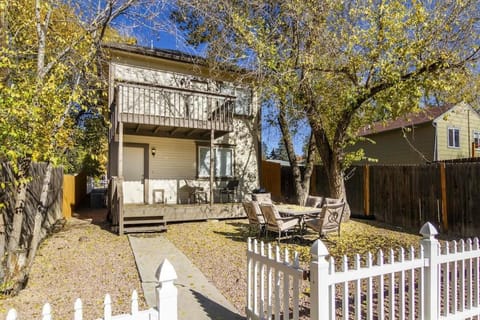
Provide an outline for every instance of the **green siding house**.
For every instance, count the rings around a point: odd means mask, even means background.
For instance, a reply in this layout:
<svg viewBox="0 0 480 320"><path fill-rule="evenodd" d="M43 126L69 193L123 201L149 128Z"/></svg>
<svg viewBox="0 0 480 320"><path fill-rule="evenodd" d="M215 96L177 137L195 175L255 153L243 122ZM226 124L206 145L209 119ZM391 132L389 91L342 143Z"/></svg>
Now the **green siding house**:
<svg viewBox="0 0 480 320"><path fill-rule="evenodd" d="M354 146L354 150L364 149L365 159L361 162L366 163L368 158L377 160L379 164L421 164L436 161L474 157L480 155L480 115L466 103L461 103L453 106L424 108L420 113L413 113L387 122L375 123L360 130L359 135L373 141L360 141Z"/></svg>

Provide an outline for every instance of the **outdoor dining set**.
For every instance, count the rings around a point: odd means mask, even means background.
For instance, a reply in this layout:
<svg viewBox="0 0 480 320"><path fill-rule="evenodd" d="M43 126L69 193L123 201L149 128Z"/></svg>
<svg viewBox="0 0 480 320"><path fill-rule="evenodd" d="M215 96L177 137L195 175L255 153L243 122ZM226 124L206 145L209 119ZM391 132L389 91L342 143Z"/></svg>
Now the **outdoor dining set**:
<svg viewBox="0 0 480 320"><path fill-rule="evenodd" d="M340 199L312 196L308 196L306 200L305 206L278 204L274 204L268 195L255 195L252 201L244 201L243 206L247 215L250 225L258 231L260 235L264 233L267 236L269 232L273 232L278 240L295 235L303 236L309 228L318 233L319 237L324 237L327 233L336 232L340 235L340 228L346 203Z"/></svg>

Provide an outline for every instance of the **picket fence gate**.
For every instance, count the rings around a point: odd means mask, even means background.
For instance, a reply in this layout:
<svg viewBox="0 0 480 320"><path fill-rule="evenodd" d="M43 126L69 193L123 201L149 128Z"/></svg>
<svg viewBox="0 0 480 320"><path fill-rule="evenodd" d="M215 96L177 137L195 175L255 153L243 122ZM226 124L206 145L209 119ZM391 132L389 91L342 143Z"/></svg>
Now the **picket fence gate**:
<svg viewBox="0 0 480 320"><path fill-rule="evenodd" d="M106 295L104 301L104 316L98 320L177 320L177 289L173 283L177 278L176 273L171 263L165 258L158 268L155 275L159 284L156 288L156 308L152 308L145 310L139 311L138 302L138 294L134 289L131 299L131 310L130 314L112 315L112 302L109 294ZM83 320L83 314L82 301L77 298L74 304L73 320ZM46 303L43 307L42 311L41 320L52 320L53 316L50 304ZM5 320L17 320L19 317L15 309L10 309Z"/></svg>
<svg viewBox="0 0 480 320"><path fill-rule="evenodd" d="M298 254L294 253L293 262L289 261L290 252L286 249L282 256L278 245L273 251L270 244L266 245L253 239L248 239L247 258L248 269L247 280L247 304L246 309L247 319L297 319L308 310L299 310L298 304L302 293L302 280L310 277L310 320L329 319L421 319L430 320L445 319L480 319L480 248L478 238L441 243L435 237L438 233L433 224L427 223L421 228L420 233L423 237L417 250L411 247L407 255L402 247L397 251L389 250L386 260L383 252L379 250L375 263L371 252L361 258L358 254L351 262L344 256L338 269L321 239L316 241L310 249L311 259L310 270L303 270L299 267Z"/></svg>

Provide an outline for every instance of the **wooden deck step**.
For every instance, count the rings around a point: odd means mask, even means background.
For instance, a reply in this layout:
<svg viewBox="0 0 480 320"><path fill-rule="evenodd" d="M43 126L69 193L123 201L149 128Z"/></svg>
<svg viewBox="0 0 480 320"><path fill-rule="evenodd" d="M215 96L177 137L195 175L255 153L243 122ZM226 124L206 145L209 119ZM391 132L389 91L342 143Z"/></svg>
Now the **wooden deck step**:
<svg viewBox="0 0 480 320"><path fill-rule="evenodd" d="M166 231L167 229L167 227L163 225L144 225L142 226L125 226L124 229L124 233L134 233L153 232L157 232Z"/></svg>
<svg viewBox="0 0 480 320"><path fill-rule="evenodd" d="M164 217L142 217L140 218L125 218L124 221L124 225L143 224L161 224L165 225L166 223L166 221L162 218Z"/></svg>
<svg viewBox="0 0 480 320"><path fill-rule="evenodd" d="M151 216L129 217L125 217L123 223L123 227L124 233L149 232L158 232L167 230L166 222L163 216Z"/></svg>

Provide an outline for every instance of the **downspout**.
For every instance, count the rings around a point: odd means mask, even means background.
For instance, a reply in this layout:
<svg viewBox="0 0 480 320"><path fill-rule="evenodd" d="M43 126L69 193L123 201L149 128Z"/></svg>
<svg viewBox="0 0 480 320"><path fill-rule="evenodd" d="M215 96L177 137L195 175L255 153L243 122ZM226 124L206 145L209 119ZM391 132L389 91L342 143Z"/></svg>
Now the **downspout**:
<svg viewBox="0 0 480 320"><path fill-rule="evenodd" d="M436 121L432 121L432 125L434 128L434 145L433 160L434 162L438 161L438 134L437 125Z"/></svg>
<svg viewBox="0 0 480 320"><path fill-rule="evenodd" d="M467 146L469 158L473 157L472 156L472 152L471 154L472 148L471 141L470 124L470 111L471 110L467 109L467 134L468 140L467 138L468 144Z"/></svg>

